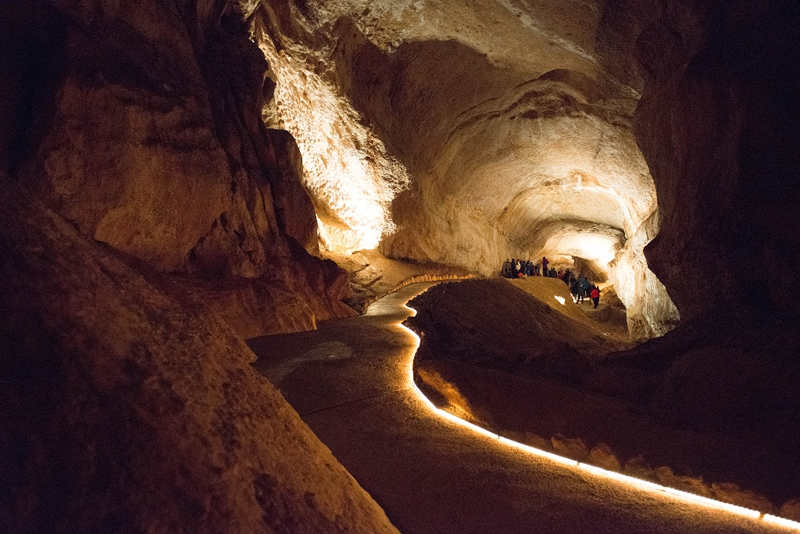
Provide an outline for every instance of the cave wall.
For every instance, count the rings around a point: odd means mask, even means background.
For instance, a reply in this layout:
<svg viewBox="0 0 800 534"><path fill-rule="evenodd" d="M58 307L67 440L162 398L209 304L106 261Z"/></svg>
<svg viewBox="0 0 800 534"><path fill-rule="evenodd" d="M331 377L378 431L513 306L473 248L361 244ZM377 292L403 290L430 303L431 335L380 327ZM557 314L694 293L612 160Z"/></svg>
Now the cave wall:
<svg viewBox="0 0 800 534"><path fill-rule="evenodd" d="M260 310L261 331L242 325L242 335L275 332L290 324L300 329L314 328L316 320L353 314L341 301L350 294L342 272L329 262L310 259L306 251L315 252L316 220L313 207L300 185L291 141L278 135L269 135L261 120L266 62L242 25L230 20L220 26L220 5L186 2L168 6L144 3L133 6L100 2L63 4L57 9L46 3L32 3L33 9L13 5L6 9L11 25L6 63L9 79L23 78L10 94L9 115L16 113L17 134L6 143L6 169L19 182L76 225L82 233L142 260L158 271L189 274L205 280L253 279L251 292L229 291L230 299L209 298L210 303L236 307L238 300L248 301L250 310ZM258 305L259 300L270 301L274 292L265 288L272 283L294 298L284 298L279 306ZM30 48L44 50L40 64L25 65ZM25 39L14 39L19 34L34 35Z"/></svg>
<svg viewBox="0 0 800 534"><path fill-rule="evenodd" d="M636 119L636 136L656 181L662 230L646 249L648 263L668 289L683 318L699 317L717 307L743 310L762 316L799 311L791 288L796 287L800 238L795 212L800 195L798 176L800 137L797 132L800 106L796 97L800 88L800 40L796 30L800 17L800 8L796 2L782 1L768 3L741 1L733 2L662 2L660 17L639 37L638 50L648 75Z"/></svg>
<svg viewBox="0 0 800 534"><path fill-rule="evenodd" d="M0 275L3 281L0 303L0 434L0 530L4 532L337 532L396 532L381 509L352 478L273 387L249 365L255 357L240 338L207 307L175 289L140 273L127 262L131 258L82 236L71 223L16 186L0 182Z"/></svg>
<svg viewBox="0 0 800 534"><path fill-rule="evenodd" d="M631 326L637 339L670 329L676 317L668 296L648 267L640 247L657 228L655 187L632 133L632 119L642 85L642 72L634 52L636 35L655 13L649 2L624 1L510 3L484 0L471 3L414 4L409 2L304 2L264 3L254 13L254 35L271 63L276 97L265 109L266 120L293 132L310 170L305 180L324 228L323 246L344 253L366 243L365 234L380 236L379 251L393 258L455 265L486 276L495 276L504 259L549 257L563 263L594 264L602 275L611 261L626 273L616 277L629 304ZM659 293L647 304L646 288ZM320 130L309 128L316 120L326 126ZM341 238L349 232L356 239Z"/></svg>
<svg viewBox="0 0 800 534"><path fill-rule="evenodd" d="M355 313L340 301L350 292L345 274L332 262L313 256L316 224L313 206L298 182L296 146L285 134L267 132L261 120L266 62L234 11L224 11L223 1L59 1L3 2L0 7L0 363L0 532L396 532L378 506L315 437L275 389L249 366L253 356L241 339L261 334L312 329L317 320Z"/></svg>
<svg viewBox="0 0 800 534"><path fill-rule="evenodd" d="M658 235L658 212L654 212L637 230L635 234L625 242L624 246L617 254L611 265L610 278L619 297L625 306L629 332L632 340L639 341L661 336L679 324L680 313L670 298L666 289L656 275L649 268L641 251Z"/></svg>

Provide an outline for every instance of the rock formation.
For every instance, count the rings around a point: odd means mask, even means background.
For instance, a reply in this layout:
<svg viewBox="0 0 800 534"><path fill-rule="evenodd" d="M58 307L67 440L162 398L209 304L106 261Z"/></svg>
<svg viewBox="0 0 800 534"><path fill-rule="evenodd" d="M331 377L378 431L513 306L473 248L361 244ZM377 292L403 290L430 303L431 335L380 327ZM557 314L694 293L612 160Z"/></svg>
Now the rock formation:
<svg viewBox="0 0 800 534"><path fill-rule="evenodd" d="M141 8L78 4L58 10L44 3L6 8L11 30L7 38L8 78L17 81L7 95L13 135L6 145L6 166L12 175L86 235L135 257L161 272L189 273L201 278L251 280L257 298L271 299L258 281L268 280L292 297L260 317L266 326L250 335L283 330L272 323L312 328L315 320L352 314L339 300L348 296L344 275L334 265L309 258L303 249L316 251L314 210L296 176L292 142L279 134L269 135L260 119L266 62L244 33L218 29L211 13L190 2L179 13L146 4ZM185 26L192 9L209 18L194 27ZM30 48L42 50L42 64L25 62Z"/></svg>
<svg viewBox="0 0 800 534"><path fill-rule="evenodd" d="M655 178L662 221L658 236L646 249L649 264L666 286L684 318L699 316L715 307L726 306L762 314L797 312L798 306L790 288L797 287L798 243L797 224L791 213L798 200L797 162L800 139L794 126L800 115L800 106L792 95L800 88L800 43L794 30L799 15L796 3L779 1L767 7L756 2L735 2L725 6L701 1L696 7L668 1L662 15L639 36L640 56L648 74L636 121L637 138Z"/></svg>
<svg viewBox="0 0 800 534"><path fill-rule="evenodd" d="M0 521L12 522L7 530L153 528L196 525L198 530L291 530L299 520L322 530L379 531L391 529L379 508L347 477L279 399L245 364L249 355L236 338L312 329L317 321L351 315L347 274L329 259L367 248L397 260L442 264L441 274L495 274L506 257L541 258L610 278L625 308L632 340L654 338L684 323L664 339L619 356L608 372L623 385L631 376L649 381L653 412L679 426L703 423L729 426L761 400L795 422L797 365L794 338L799 237L796 223L800 70L799 9L796 2L646 0L443 1L379 0L138 0L34 0L0 5L0 181L2 185L2 389L9 416L2 419L4 500ZM249 433L256 428L275 435L276 450L308 448L308 458L284 462ZM174 504L159 520L149 513L168 501ZM764 387L777 377L781 391L770 397ZM696 411L706 390L714 408ZM59 504L50 515L38 513L51 498ZM255 411L251 400L262 395L269 406ZM100 499L96 517L86 511L91 499ZM153 483L164 489L149 497L144 488Z"/></svg>
<svg viewBox="0 0 800 534"><path fill-rule="evenodd" d="M7 2L0 7L3 30L0 67L2 83L0 155L1 215L0 374L3 402L0 454L0 530L5 532L102 531L291 532L395 532L383 512L311 433L278 393L248 366L253 357L241 338L267 333L311 329L317 320L354 314L341 300L350 294L346 276L333 262L316 258L316 219L311 201L299 183L297 149L286 133L268 132L260 118L267 65L260 51L216 2L128 3L98 2Z"/></svg>
<svg viewBox="0 0 800 534"><path fill-rule="evenodd" d="M162 289L124 263L112 249L85 240L71 223L6 183L0 196L0 246L4 284L0 333L2 418L0 526L4 532L146 531L205 532L396 532L380 509L308 429L277 391L248 365L254 355L214 313L181 292Z"/></svg>
<svg viewBox="0 0 800 534"><path fill-rule="evenodd" d="M629 2L517 5L485 0L466 7L455 1L441 5L388 2L306 2L273 7L266 2L254 13L255 35L271 64L277 89L264 115L292 133L313 170L304 178L327 234L338 228L326 247L341 252L368 241L365 234L382 236L380 250L391 257L456 265L484 275L495 275L505 257L549 258L559 263L581 266L614 280L628 309L631 333L636 340L662 334L673 326L679 315L657 278L648 268L640 250L659 229L655 187L632 134L631 121L643 82L633 54L633 43L648 10ZM367 181L352 186L341 177L342 168ZM308 126L317 120L329 125L321 132Z"/></svg>

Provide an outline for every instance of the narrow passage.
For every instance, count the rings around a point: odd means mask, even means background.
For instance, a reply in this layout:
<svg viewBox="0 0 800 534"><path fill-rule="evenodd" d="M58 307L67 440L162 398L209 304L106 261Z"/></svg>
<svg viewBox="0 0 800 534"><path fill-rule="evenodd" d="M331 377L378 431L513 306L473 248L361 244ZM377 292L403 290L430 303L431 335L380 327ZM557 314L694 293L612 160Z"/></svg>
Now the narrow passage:
<svg viewBox="0 0 800 534"><path fill-rule="evenodd" d="M399 324L413 312L404 303L435 283L412 284L372 304L364 316L323 322L314 332L265 336L247 342L260 359L253 365L275 385L313 431L385 511L398 530L407 534L561 533L572 532L601 533L740 533L794 532L758 519L751 519L684 502L676 498L631 487L509 447L494 437L481 435L437 415L412 387L410 369L419 338Z"/></svg>

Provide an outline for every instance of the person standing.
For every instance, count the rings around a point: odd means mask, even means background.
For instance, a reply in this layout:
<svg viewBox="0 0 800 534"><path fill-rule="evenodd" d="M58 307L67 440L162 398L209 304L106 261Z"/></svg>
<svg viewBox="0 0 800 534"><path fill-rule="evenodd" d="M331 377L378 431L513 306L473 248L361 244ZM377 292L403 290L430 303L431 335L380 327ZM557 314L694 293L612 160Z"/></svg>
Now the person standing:
<svg viewBox="0 0 800 534"><path fill-rule="evenodd" d="M542 270L543 276L548 276L549 274L548 267L549 261L546 257L542 257Z"/></svg>
<svg viewBox="0 0 800 534"><path fill-rule="evenodd" d="M595 309L597 308L599 303L600 291L598 287L596 286L592 286L591 293L590 295Z"/></svg>
<svg viewBox="0 0 800 534"><path fill-rule="evenodd" d="M592 285L588 279L588 276L584 276L582 282L580 299L582 303L588 295L590 297L590 289Z"/></svg>

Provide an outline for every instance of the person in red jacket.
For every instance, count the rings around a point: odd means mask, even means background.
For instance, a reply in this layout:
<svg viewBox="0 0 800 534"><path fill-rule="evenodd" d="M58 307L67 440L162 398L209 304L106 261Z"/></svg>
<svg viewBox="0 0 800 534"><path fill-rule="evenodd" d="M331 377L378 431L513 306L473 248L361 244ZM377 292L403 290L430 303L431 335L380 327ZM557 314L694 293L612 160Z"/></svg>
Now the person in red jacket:
<svg viewBox="0 0 800 534"><path fill-rule="evenodd" d="M591 290L590 297L594 304L594 308L597 308L599 303L600 290L597 286L593 286Z"/></svg>

